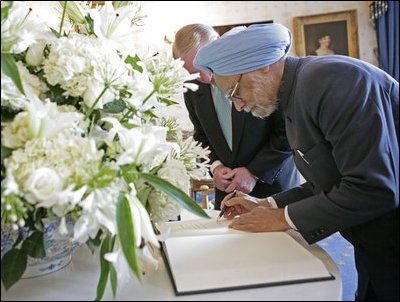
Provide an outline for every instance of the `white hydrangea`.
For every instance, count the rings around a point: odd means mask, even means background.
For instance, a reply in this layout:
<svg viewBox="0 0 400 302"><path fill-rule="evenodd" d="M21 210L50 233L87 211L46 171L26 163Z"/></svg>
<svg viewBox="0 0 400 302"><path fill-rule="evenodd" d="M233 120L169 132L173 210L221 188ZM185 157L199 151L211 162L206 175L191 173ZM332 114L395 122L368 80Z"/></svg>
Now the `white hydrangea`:
<svg viewBox="0 0 400 302"><path fill-rule="evenodd" d="M122 87L127 86L133 80L129 74L129 69L115 50L108 47L96 38L76 34L72 34L68 37L63 37L53 43L48 57L43 64L44 75L50 85L58 85L65 90L64 95L69 96L77 97L81 96L88 107L93 107L97 109L103 108L103 105L119 97L119 91Z"/></svg>
<svg viewBox="0 0 400 302"><path fill-rule="evenodd" d="M149 203L151 208L150 217L153 222L164 222L170 220L176 220L181 211L181 207L177 203L170 200L165 194L161 192L153 189L149 195Z"/></svg>
<svg viewBox="0 0 400 302"><path fill-rule="evenodd" d="M101 51L98 40L85 36L76 34L72 34L68 37L62 37L54 42L52 43L49 55L43 64L44 76L47 80L49 84L54 86L58 84L66 91L65 94L69 96L82 96L87 89L89 84L88 81L93 77L95 72L92 64L94 60L93 60Z"/></svg>
<svg viewBox="0 0 400 302"><path fill-rule="evenodd" d="M51 169L64 181L63 185L63 189L71 184L84 183L88 182L98 170L103 155L103 151L97 150L93 139L84 138L77 136L72 136L61 133L52 139L34 139L26 142L24 149L16 149L4 162L7 171L12 174L22 193L26 193L30 188L28 180L39 168L43 167Z"/></svg>
<svg viewBox="0 0 400 302"><path fill-rule="evenodd" d="M33 138L33 133L31 130L29 117L27 112L22 112L17 115L12 122L6 124L2 130L1 135L2 145L9 148L16 148L23 147L27 141Z"/></svg>
<svg viewBox="0 0 400 302"><path fill-rule="evenodd" d="M183 163L181 161L174 159L168 159L162 167L157 173L159 177L168 181L179 188L183 191L188 194L190 187L190 178Z"/></svg>
<svg viewBox="0 0 400 302"><path fill-rule="evenodd" d="M58 106L54 103L47 101L43 102L36 98L32 98L30 102L25 105L28 110L18 113L12 122L5 124L1 134L3 145L10 148L24 147L25 142L31 139L40 137L49 138L63 131L72 132L79 132L82 126L83 115L77 111L71 106Z"/></svg>
<svg viewBox="0 0 400 302"><path fill-rule="evenodd" d="M156 190L153 190L150 194L148 199L151 209L151 218L154 222L158 222L171 220L175 220L181 211L181 207L177 203L170 199L167 195ZM157 174L159 177L168 181L172 184L179 188L183 191L187 193L189 192L190 184L190 178L187 173L186 169L183 163L177 160L173 159L166 160L166 162L158 172Z"/></svg>

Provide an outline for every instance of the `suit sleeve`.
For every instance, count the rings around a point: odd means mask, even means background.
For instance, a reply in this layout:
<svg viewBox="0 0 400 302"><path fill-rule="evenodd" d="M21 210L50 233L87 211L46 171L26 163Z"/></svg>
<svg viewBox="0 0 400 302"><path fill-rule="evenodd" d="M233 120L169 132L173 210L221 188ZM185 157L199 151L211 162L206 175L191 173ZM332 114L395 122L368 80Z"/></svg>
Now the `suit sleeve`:
<svg viewBox="0 0 400 302"><path fill-rule="evenodd" d="M285 129L285 123L283 115L280 111L275 111L271 116L273 122L271 126L272 127L272 131L269 142L262 147L251 162L246 166L249 171L263 182L270 184L274 182L276 178L288 159L293 155L287 139Z"/></svg>
<svg viewBox="0 0 400 302"><path fill-rule="evenodd" d="M189 114L189 117L194 127L194 132L193 137L196 141L201 143L202 147L206 148L207 147L209 148L210 152L209 156L210 160L211 164L212 163L218 159L215 152L210 143L204 131L201 123L197 116L196 111L193 104L195 101L194 99L190 97L189 93L184 93L184 98L185 104Z"/></svg>

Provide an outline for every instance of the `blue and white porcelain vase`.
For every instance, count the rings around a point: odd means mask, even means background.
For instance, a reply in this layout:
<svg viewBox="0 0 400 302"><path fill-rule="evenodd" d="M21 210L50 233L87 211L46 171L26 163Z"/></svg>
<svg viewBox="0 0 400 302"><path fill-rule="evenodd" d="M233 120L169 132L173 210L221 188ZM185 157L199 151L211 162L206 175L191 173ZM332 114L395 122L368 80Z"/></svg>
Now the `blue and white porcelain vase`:
<svg viewBox="0 0 400 302"><path fill-rule="evenodd" d="M33 258L28 256L27 266L22 278L29 278L43 275L54 272L64 267L70 263L72 256L72 252L75 247L72 241L71 231L73 227L74 222L67 219L67 227L69 231L67 235L61 235L58 230L60 222L60 220L53 220L43 219L44 227L44 245L46 253L46 257L38 258ZM11 249L18 236L18 231L13 230L10 226L1 226L1 258L9 250ZM25 232L24 236L28 236L28 230L25 229L21 232Z"/></svg>

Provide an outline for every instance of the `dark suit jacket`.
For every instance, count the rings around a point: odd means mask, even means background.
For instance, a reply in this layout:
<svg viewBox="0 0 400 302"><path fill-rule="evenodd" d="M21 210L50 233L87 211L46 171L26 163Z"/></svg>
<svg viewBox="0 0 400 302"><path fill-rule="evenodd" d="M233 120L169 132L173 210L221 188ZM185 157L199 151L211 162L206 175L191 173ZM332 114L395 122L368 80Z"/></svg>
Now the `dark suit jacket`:
<svg viewBox="0 0 400 302"><path fill-rule="evenodd" d="M210 86L196 81L199 86L197 92L189 91L185 93L184 97L189 116L194 126L194 139L202 143L204 147L208 146L211 152L210 157L211 163L216 160L220 160L224 165L231 168L246 167L251 173L259 178L254 189L250 194L257 197L266 197L278 192L294 187L299 184L299 177L294 164L293 157L285 133L284 117L278 112L264 120L253 116L249 113L237 112L232 105L233 144L232 152L227 144L219 124L212 97ZM216 208L218 209L221 201L227 193L216 190Z"/></svg>
<svg viewBox="0 0 400 302"><path fill-rule="evenodd" d="M362 298L365 293L365 286L370 282L379 290L378 297L383 300L398 300L399 288L399 149L398 145L399 127L399 85L395 80L377 68L358 60L342 56L324 56L320 57L290 58L286 60L280 97L280 106L286 117L287 136L295 155L296 166L308 182L297 188L273 196L279 207L288 206L289 217L302 235L311 244L338 231L354 245L360 284L358 293Z"/></svg>

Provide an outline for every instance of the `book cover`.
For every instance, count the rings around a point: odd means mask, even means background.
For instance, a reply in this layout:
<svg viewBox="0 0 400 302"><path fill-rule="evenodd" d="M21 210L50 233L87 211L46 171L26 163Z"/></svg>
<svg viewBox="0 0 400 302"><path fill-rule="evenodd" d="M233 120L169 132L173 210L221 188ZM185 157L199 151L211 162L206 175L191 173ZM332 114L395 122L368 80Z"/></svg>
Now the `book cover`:
<svg viewBox="0 0 400 302"><path fill-rule="evenodd" d="M164 239L162 243L164 256L174 285L175 293L179 295L258 287L305 282L310 282L326 280L331 280L335 278L330 274L321 260L315 256L288 234L283 232L250 233L232 230L228 228L229 221L223 220L219 222L213 219L199 219L166 223L158 226Z"/></svg>

